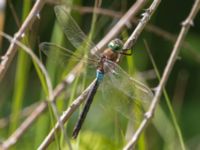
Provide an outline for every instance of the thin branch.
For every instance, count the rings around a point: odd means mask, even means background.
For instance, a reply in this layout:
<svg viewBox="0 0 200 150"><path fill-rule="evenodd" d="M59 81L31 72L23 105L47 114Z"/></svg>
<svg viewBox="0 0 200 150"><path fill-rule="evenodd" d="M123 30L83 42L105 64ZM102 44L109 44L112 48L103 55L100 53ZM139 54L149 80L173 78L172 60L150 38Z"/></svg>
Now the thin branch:
<svg viewBox="0 0 200 150"><path fill-rule="evenodd" d="M137 40L139 36L150 19L153 14L156 10L160 3L160 0L154 0L153 2L147 10L141 15L143 16L136 28L129 38L126 43L125 43L123 48L126 49L131 49L129 48L133 47Z"/></svg>
<svg viewBox="0 0 200 150"><path fill-rule="evenodd" d="M124 148L124 150L128 150L134 147L139 137L142 132L146 127L150 121L153 116L154 113L157 105L161 96L162 92L163 89L167 81L175 62L180 50L181 44L182 44L185 37L188 32L189 28L193 25L193 20L198 12L200 7L200 0L196 0L191 11L189 15L186 19L182 24L182 27L176 42L173 49L170 57L164 71L163 75L159 84L156 90L156 92L152 102L149 109L146 114L144 119L141 123L138 129L135 133L132 138ZM183 150L185 150L185 148L184 143L181 143L181 146ZM180 132L179 135L181 135L181 132L179 131Z"/></svg>
<svg viewBox="0 0 200 150"><path fill-rule="evenodd" d="M121 12L110 10L102 8L98 8L94 10L92 7L80 6L75 6L71 9L73 9L81 13L92 13L94 12L103 15L110 16L108 17L121 18L123 15L123 13ZM154 25L150 23L149 23L145 26L144 30L148 30L146 31L151 32L165 39L166 40L171 42L174 43L176 42L177 35L173 35L173 34L162 29L157 26ZM184 41L182 45L182 47L188 50L188 52L187 54L192 56L198 64L199 62L200 64L200 56L198 52L197 51L199 50L195 50L189 42L185 41ZM132 23L137 25L139 22L140 21L136 18L132 18L131 21Z"/></svg>
<svg viewBox="0 0 200 150"><path fill-rule="evenodd" d="M37 16L44 5L45 4L45 0L37 0L33 7L31 11L23 23L21 27L17 33L16 33L14 37L14 41L18 41L22 38L23 38L24 35L26 30L27 30L29 26L31 26L34 21L34 20ZM14 43L12 42L9 47L5 55L1 57L0 70L0 81L1 81L5 74L8 68L16 53L17 47L16 43Z"/></svg>
<svg viewBox="0 0 200 150"><path fill-rule="evenodd" d="M79 12L83 14L86 13L95 13L103 15L117 18L121 18L123 15L123 13L116 11L111 10L102 8L96 8L94 11L93 7L81 6L74 6L72 9Z"/></svg>
<svg viewBox="0 0 200 150"><path fill-rule="evenodd" d="M102 51L106 44L119 34L122 29L124 28L128 21L129 23L130 21L139 10L141 10L144 5L146 1L144 0L137 0L124 15L116 24L115 27L112 28L106 36L105 34L105 37L95 46ZM96 49L95 48L91 50L91 53L94 54L96 53Z"/></svg>
<svg viewBox="0 0 200 150"><path fill-rule="evenodd" d="M138 12L144 5L146 1L144 0L138 0L129 10L119 21L112 29L102 40L99 45L98 48L102 49L110 40L111 39L113 39L122 29L122 28L126 26L126 23L130 21L132 17L134 17ZM9 147L15 144L19 139L26 131L31 125L44 111L47 107L47 103L44 99L43 101L31 114L9 138L5 141L3 142L5 143L9 143ZM56 98L63 92L65 88L73 82L75 78L83 69L83 63L80 61L68 75L66 76L64 81L57 85L53 92L53 93L54 100L58 100Z"/></svg>

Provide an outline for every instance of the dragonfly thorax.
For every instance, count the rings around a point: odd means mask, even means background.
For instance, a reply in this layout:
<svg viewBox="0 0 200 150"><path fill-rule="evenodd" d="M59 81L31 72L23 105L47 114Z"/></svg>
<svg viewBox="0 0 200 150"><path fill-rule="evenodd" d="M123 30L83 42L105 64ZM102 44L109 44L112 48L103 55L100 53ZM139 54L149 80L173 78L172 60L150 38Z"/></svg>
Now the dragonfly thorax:
<svg viewBox="0 0 200 150"><path fill-rule="evenodd" d="M102 54L102 57L106 58L106 59L111 61L116 62L117 58L118 60L119 53L114 52L111 48L107 48L107 50L106 48Z"/></svg>

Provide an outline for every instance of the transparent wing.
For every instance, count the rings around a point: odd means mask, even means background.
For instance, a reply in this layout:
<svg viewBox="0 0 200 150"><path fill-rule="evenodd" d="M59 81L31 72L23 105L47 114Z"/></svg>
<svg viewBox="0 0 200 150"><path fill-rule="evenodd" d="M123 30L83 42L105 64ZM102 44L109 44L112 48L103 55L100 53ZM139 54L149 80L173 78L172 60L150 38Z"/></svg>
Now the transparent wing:
<svg viewBox="0 0 200 150"><path fill-rule="evenodd" d="M66 36L75 48L79 49L84 48L90 49L95 48L97 49L93 43L92 42L88 42L87 39L88 39L84 32L83 32L75 21L68 12L66 8L66 7L59 5L60 6L55 6L55 8L54 8L57 19L60 25ZM96 55L97 57L99 56L97 55Z"/></svg>
<svg viewBox="0 0 200 150"><path fill-rule="evenodd" d="M146 85L131 77L118 65L115 63L109 61L105 63L105 67L106 71L102 86L104 90L103 92L104 97L102 102L104 107L109 107L106 109L112 108L114 109L125 117L133 121L134 124L138 124L144 116L145 111L146 111L149 106L152 99L153 95L152 91Z"/></svg>
<svg viewBox="0 0 200 150"><path fill-rule="evenodd" d="M82 50L82 53L78 51L75 52L71 50L65 48L56 44L47 42L44 42L39 45L40 52L41 51L48 57L50 65L51 64L55 64L61 68L63 67L64 68L69 63L76 63L80 61L81 60L88 65L93 66L93 68L97 66L98 60L97 60L90 58L89 58L85 55L84 54Z"/></svg>
<svg viewBox="0 0 200 150"><path fill-rule="evenodd" d="M108 60L105 64L106 69L108 70L108 74L110 82L115 85L115 87L122 91L124 93L131 98L141 100L145 102L149 102L152 99L153 95L152 90L147 86L143 83L137 80L132 77L127 73L117 64L113 62L109 61Z"/></svg>

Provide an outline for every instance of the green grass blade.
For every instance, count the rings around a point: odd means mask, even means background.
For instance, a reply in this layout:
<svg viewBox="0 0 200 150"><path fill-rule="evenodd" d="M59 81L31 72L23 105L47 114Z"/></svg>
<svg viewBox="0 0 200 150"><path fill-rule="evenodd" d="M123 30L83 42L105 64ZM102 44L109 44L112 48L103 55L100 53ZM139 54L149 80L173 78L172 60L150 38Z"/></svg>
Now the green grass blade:
<svg viewBox="0 0 200 150"><path fill-rule="evenodd" d="M11 111L13 118L13 122L10 126L10 133L12 133L17 127L19 123L19 119L20 117L19 115L22 108L24 98L26 91L27 82L29 75L29 71L31 63L30 62L30 57L24 51L19 48L19 50L16 72L15 80L14 91L12 102L12 107ZM31 1L29 0L25 2L24 3L22 13L22 22L28 14L30 10L31 6ZM22 42L27 44L29 42L27 42L29 37L27 32L26 36Z"/></svg>

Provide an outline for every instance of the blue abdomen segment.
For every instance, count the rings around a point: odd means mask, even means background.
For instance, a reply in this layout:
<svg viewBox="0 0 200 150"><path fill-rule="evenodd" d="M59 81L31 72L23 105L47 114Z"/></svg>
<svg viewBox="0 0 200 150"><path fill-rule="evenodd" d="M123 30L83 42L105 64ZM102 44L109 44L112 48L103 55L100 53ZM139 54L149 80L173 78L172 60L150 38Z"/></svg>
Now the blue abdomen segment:
<svg viewBox="0 0 200 150"><path fill-rule="evenodd" d="M100 71L102 70L97 70L96 73L96 77L98 82L101 82L103 80L104 76L104 72Z"/></svg>

